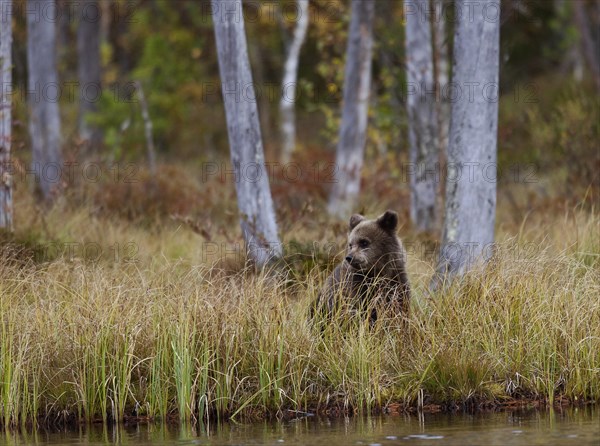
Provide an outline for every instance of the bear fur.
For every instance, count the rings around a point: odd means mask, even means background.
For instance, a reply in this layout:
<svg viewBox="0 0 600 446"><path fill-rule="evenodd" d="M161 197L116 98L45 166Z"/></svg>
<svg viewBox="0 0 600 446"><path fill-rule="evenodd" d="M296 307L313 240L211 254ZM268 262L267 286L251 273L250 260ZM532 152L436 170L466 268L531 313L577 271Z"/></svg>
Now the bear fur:
<svg viewBox="0 0 600 446"><path fill-rule="evenodd" d="M410 296L410 287L406 271L406 254L401 241L396 234L398 219L396 212L389 210L374 220L368 220L364 216L357 214L351 216L349 224L348 249L345 259L329 276L313 308L313 316L316 311L329 317L341 310L356 314L369 315L369 323L374 324L377 319L377 309L389 308L404 316L408 315Z"/></svg>

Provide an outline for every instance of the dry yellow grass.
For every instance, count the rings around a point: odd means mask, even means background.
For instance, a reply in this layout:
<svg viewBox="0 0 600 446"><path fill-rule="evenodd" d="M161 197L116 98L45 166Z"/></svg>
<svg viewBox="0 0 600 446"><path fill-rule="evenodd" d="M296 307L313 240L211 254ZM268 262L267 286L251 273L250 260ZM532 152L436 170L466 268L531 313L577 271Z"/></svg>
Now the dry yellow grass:
<svg viewBox="0 0 600 446"><path fill-rule="evenodd" d="M519 230L499 228L499 252L484 271L473 272L447 289L429 295L427 288L434 267L426 249L413 248L409 256L409 271L415 292L408 324L382 319L373 330L358 319L343 327L333 324L322 331L307 322L308 309L327 273L317 266L320 253L296 249L294 263L278 267L277 273L254 273L238 266L244 262L231 253L238 238L214 238L209 258L202 238L175 222L141 228L59 204L42 218L31 202L23 198L16 238L37 234L27 253L4 250L0 265L0 417L6 426L34 420L51 423L76 419L121 419L132 414L157 418L176 416L185 421L209 416L236 417L283 413L288 409L305 411L336 405L360 411L374 410L392 402L406 404L497 402L513 398L538 398L551 402L559 396L574 400L600 400L600 219L595 212L573 210L549 224L532 214ZM285 241L320 242L333 238L343 248L343 233L335 236L328 223L317 222L284 234ZM421 246L409 233L405 241ZM223 271L222 266L230 266L237 271ZM227 261L212 263L226 254Z"/></svg>

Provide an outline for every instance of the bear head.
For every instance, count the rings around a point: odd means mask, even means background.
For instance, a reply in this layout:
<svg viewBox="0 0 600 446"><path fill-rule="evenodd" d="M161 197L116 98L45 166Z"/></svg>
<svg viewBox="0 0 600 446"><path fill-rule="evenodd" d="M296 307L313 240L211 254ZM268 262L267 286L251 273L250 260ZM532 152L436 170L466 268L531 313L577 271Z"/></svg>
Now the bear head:
<svg viewBox="0 0 600 446"><path fill-rule="evenodd" d="M364 216L357 214L351 216L349 224L348 250L345 260L353 269L364 273L381 271L390 260L390 255L398 255L401 251L401 246L396 231L398 224L398 216L396 212L389 210L374 220L368 220Z"/></svg>

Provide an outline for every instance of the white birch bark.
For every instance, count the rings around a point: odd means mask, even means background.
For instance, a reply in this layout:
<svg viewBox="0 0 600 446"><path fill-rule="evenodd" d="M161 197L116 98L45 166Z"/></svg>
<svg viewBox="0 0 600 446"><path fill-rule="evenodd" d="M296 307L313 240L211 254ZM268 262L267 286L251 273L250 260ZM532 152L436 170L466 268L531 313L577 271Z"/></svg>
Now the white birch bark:
<svg viewBox="0 0 600 446"><path fill-rule="evenodd" d="M63 164L61 150L61 125L58 102L60 94L56 64L56 33L55 18L56 4L54 0L28 0L27 29L27 37L29 124L29 131L32 148L32 169L35 174L35 189L44 201L51 201L60 187Z"/></svg>
<svg viewBox="0 0 600 446"><path fill-rule="evenodd" d="M11 108L12 104L11 94L12 86L12 60L11 56L12 38L12 16L10 12L13 0L0 0L0 230L13 231L13 215L11 154L12 122Z"/></svg>
<svg viewBox="0 0 600 446"><path fill-rule="evenodd" d="M149 170L153 177L155 177L157 173L156 158L156 154L153 136L153 124L150 117L149 108L143 88L141 81L135 81L136 89L140 103L140 109L144 126L148 163Z"/></svg>
<svg viewBox="0 0 600 446"><path fill-rule="evenodd" d="M79 131L80 138L96 147L101 141L101 134L99 130L88 122L89 114L97 110L97 103L101 89L101 65L100 42L102 11L98 0L81 0L79 14L79 20L77 32L78 76L80 88Z"/></svg>
<svg viewBox="0 0 600 446"><path fill-rule="evenodd" d="M295 108L299 58L301 49L306 37L309 21L309 4L308 0L297 0L297 21L294 30L292 39L287 51L287 55L284 66L284 71L282 83L282 92L279 105L280 115L281 161L285 163L289 162L296 145L296 123Z"/></svg>
<svg viewBox="0 0 600 446"><path fill-rule="evenodd" d="M242 0L212 0L212 10L226 116L231 157L236 179L236 188L242 231L249 256L259 267L265 265L269 260L282 254L282 247L279 241L274 210L265 163L257 106L252 81L242 10Z"/></svg>
<svg viewBox="0 0 600 446"><path fill-rule="evenodd" d="M491 255L494 236L496 197L497 133L498 125L500 0L485 0L475 3L464 0L457 0L455 5L457 18L454 41L453 84L462 88L462 95L453 99L448 154L448 171L446 189L445 219L441 252L436 276L432 285L437 286L447 277L463 274L479 263L487 260Z"/></svg>
<svg viewBox="0 0 600 446"><path fill-rule="evenodd" d="M351 7L351 16L348 39L343 96L342 118L339 139L336 154L335 177L328 205L328 212L339 218L345 218L351 214L359 194L360 188L360 180L367 134L367 125L371 78L373 37L372 37L375 0L352 0Z"/></svg>
<svg viewBox="0 0 600 446"><path fill-rule="evenodd" d="M429 8L429 0L405 0L406 22L406 61L408 88L407 103L409 128L410 190L410 212L411 220L416 230L433 232L437 219L437 192L439 183L437 173L439 154L437 143L438 109L436 102L431 24L428 14Z"/></svg>

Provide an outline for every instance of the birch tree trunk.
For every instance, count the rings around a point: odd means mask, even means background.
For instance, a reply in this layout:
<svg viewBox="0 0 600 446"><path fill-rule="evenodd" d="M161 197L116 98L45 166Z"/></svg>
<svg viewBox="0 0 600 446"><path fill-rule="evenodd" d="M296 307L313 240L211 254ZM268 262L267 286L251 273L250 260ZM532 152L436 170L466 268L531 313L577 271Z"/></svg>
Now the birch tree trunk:
<svg viewBox="0 0 600 446"><path fill-rule="evenodd" d="M97 111L96 103L100 99L101 87L101 66L100 43L102 10L98 0L82 0L80 4L79 19L77 34L78 74L80 89L79 128L79 135L81 139L87 142L93 147L101 143L102 135L98 128L92 125L88 121L89 114Z"/></svg>
<svg viewBox="0 0 600 446"><path fill-rule="evenodd" d="M436 276L433 282L434 287L438 286L445 278L463 274L479 262L486 261L491 255L494 231L496 199L497 133L498 125L500 4L499 0L486 0L474 3L463 0L456 0L456 13L457 19L454 41L453 85L460 87L462 94L453 99L448 154L448 170L446 188L445 218L442 245Z"/></svg>
<svg viewBox="0 0 600 446"><path fill-rule="evenodd" d="M0 230L13 231L13 212L11 168L12 117L11 113L12 65L11 51L12 43L12 16L11 12L12 0L0 0Z"/></svg>
<svg viewBox="0 0 600 446"><path fill-rule="evenodd" d="M141 81L136 80L134 83L140 104L140 109L144 126L144 130L146 142L148 165L150 172L152 176L154 180L157 174L156 157L153 134L153 124L150 117L149 108Z"/></svg>
<svg viewBox="0 0 600 446"><path fill-rule="evenodd" d="M28 0L27 29L27 45L29 104L29 131L32 148L32 169L35 174L35 185L36 191L44 201L51 202L61 183L62 159L60 143L61 126L58 103L60 91L56 66L56 29L54 21L56 5L54 0Z"/></svg>
<svg viewBox="0 0 600 446"><path fill-rule="evenodd" d="M433 232L437 219L437 191L439 183L436 171L439 159L438 143L437 138L438 120L432 46L431 22L427 14L429 7L429 0L405 0L406 22L406 58L408 89L407 100L409 130L410 188L411 207L410 214L413 225L420 231Z"/></svg>
<svg viewBox="0 0 600 446"><path fill-rule="evenodd" d="M282 92L279 105L280 113L281 155L281 161L285 163L289 162L296 145L296 121L295 113L296 89L300 51L306 37L309 21L309 4L308 0L297 0L297 20L292 39L288 49L284 67L284 71L282 83Z"/></svg>
<svg viewBox="0 0 600 446"><path fill-rule="evenodd" d="M278 236L275 215L265 163L256 101L252 84L252 77L249 62L241 0L212 0L212 10L226 116L232 164L235 172L237 198L241 219L241 227L249 256L259 267L265 265L269 260L282 254L282 249Z"/></svg>
<svg viewBox="0 0 600 446"><path fill-rule="evenodd" d="M351 17L348 38L343 96L343 105L341 126L336 154L335 177L329 200L328 209L329 213L340 218L345 218L351 214L360 190L360 179L365 149L371 79L372 55L373 40L372 35L375 6L375 0L352 0L351 7Z"/></svg>

